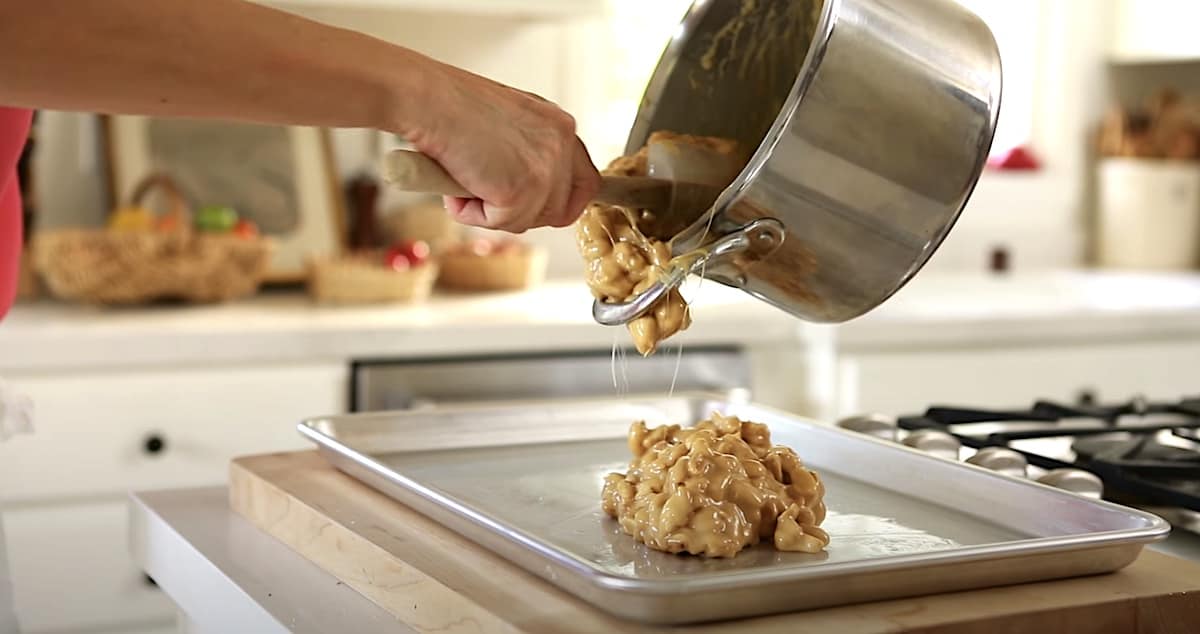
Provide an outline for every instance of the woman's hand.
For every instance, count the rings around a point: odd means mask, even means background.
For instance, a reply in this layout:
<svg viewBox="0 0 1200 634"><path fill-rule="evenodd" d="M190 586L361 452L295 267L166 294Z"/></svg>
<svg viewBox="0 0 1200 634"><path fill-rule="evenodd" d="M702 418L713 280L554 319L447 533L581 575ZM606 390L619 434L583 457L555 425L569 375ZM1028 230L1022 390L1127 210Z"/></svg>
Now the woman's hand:
<svg viewBox="0 0 1200 634"><path fill-rule="evenodd" d="M459 223L517 233L540 226L564 227L574 222L599 188L600 177L576 131L574 119L557 106L541 98L464 71L434 62L429 74L423 112L407 123L407 138L419 150L434 159L476 199L446 197L447 210Z"/></svg>

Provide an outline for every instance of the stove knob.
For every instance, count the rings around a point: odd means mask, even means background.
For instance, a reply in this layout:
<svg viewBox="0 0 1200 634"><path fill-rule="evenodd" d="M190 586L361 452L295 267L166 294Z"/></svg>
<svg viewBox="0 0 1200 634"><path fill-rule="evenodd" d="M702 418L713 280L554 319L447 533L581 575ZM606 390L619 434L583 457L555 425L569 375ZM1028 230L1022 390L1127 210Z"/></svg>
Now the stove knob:
<svg viewBox="0 0 1200 634"><path fill-rule="evenodd" d="M1017 452L1004 447L985 447L978 450L976 454L966 460L966 462L1015 477L1026 477L1027 461L1024 456Z"/></svg>
<svg viewBox="0 0 1200 634"><path fill-rule="evenodd" d="M1062 468L1052 470L1037 479L1038 482L1075 493L1084 497L1096 499L1101 499L1103 492L1103 484L1100 478L1090 472L1078 469Z"/></svg>
<svg viewBox="0 0 1200 634"><path fill-rule="evenodd" d="M896 441L897 424L895 419L881 414L869 414L842 419L835 424L841 428L890 441Z"/></svg>
<svg viewBox="0 0 1200 634"><path fill-rule="evenodd" d="M961 444L957 438L945 432L931 429L921 429L910 432L901 442L905 445L944 459L958 461Z"/></svg>

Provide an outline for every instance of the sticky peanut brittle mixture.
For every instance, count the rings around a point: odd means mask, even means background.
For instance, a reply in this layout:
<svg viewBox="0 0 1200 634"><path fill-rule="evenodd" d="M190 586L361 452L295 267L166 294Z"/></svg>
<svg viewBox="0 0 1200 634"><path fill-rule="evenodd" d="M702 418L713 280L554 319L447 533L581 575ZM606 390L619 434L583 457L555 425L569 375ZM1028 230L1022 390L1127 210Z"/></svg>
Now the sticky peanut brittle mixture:
<svg viewBox="0 0 1200 634"><path fill-rule="evenodd" d="M716 413L689 429L674 425L648 429L643 421L632 424L628 440L633 459L626 474L614 473L607 475L602 493L602 508L633 538L658 551L728 558L763 539L770 539L778 550L817 553L829 544L829 535L819 527L825 518L824 487L818 473L806 467L790 447L772 446L767 426Z"/></svg>
<svg viewBox="0 0 1200 634"><path fill-rule="evenodd" d="M618 303L629 301L653 285L672 259L671 249L667 242L659 237L645 235L642 229L651 216L650 210L626 208L594 202L586 208L577 224L577 244L585 263L585 279L595 298L605 302ZM682 295L676 289L671 291L646 314L630 322L627 326L637 350L644 356L652 355L660 342L689 327L691 322L688 307ZM684 135L660 131L651 134L646 145L635 154L617 158L602 172L607 175L628 176L647 176L648 144L660 139L698 145L724 154L734 154L737 149L734 140Z"/></svg>

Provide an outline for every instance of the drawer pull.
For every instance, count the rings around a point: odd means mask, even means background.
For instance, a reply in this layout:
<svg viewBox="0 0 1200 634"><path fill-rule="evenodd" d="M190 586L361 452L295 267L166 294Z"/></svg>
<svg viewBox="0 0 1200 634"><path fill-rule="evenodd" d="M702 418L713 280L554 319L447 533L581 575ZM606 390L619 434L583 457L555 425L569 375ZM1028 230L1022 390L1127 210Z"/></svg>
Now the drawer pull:
<svg viewBox="0 0 1200 634"><path fill-rule="evenodd" d="M149 455L156 455L160 454L166 450L166 440L161 435L153 434L146 437L143 447L145 453Z"/></svg>

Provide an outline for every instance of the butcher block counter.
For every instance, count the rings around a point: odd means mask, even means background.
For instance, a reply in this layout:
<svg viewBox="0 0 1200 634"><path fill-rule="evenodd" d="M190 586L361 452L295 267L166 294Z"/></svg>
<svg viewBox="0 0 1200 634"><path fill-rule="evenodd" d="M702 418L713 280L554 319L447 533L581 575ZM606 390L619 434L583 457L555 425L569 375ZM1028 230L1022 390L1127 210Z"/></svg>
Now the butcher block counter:
<svg viewBox="0 0 1200 634"><path fill-rule="evenodd" d="M1129 567L1108 575L857 605L737 621L661 629L619 620L596 610L331 467L314 451L243 457L232 463L227 498L217 490L137 494L134 501L134 552L144 567L180 605L196 632L217 631L327 631L331 623L349 631L484 632L966 632L1196 632L1200 626L1200 566L1147 550ZM236 609L231 600L201 591L216 568L224 571L216 576L237 587L232 595L259 605ZM207 504L223 512L217 528L204 536L197 512ZM192 567L208 573L183 574L187 556L197 560ZM187 548L167 548L171 540L188 542ZM206 603L220 615L207 617Z"/></svg>

